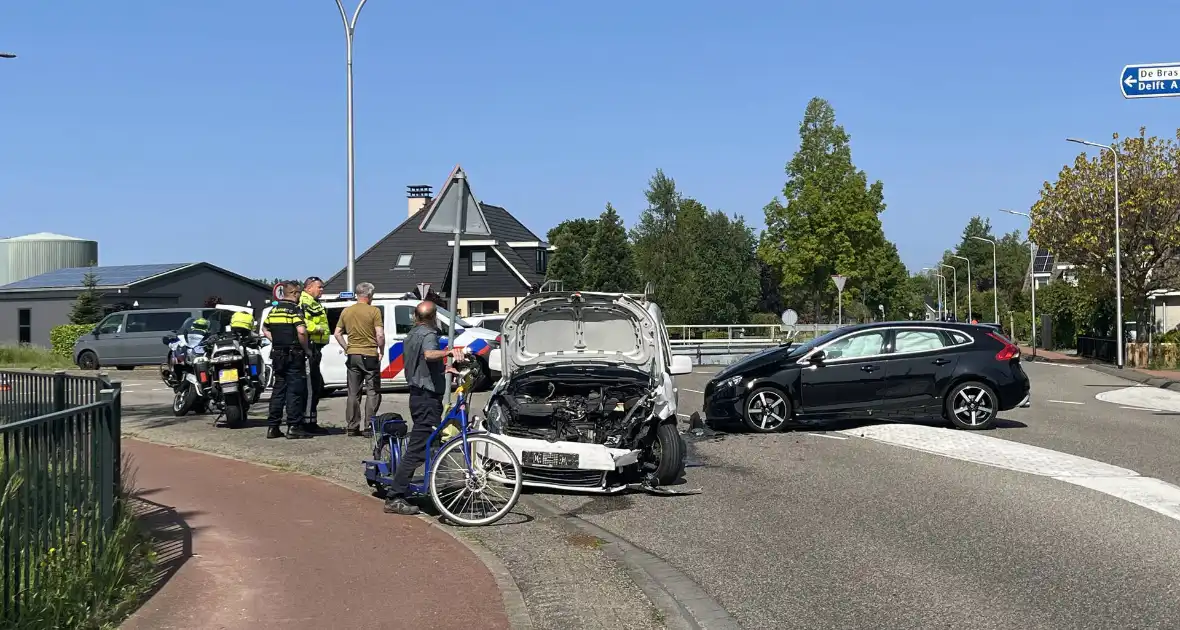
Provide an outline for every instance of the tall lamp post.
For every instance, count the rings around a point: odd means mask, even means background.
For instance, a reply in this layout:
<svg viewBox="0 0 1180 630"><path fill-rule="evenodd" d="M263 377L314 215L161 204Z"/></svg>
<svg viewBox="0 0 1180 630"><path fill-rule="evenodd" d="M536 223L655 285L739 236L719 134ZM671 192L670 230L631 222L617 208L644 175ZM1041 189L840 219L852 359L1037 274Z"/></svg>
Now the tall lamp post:
<svg viewBox="0 0 1180 630"><path fill-rule="evenodd" d="M1033 242L1030 235L1029 239L1030 249L1030 260L1029 275L1031 291L1031 334L1032 354L1035 359L1037 348L1036 342L1037 332L1037 321L1035 307L1036 284L1035 271L1035 264L1036 246ZM1030 232L1031 230L1031 216L1027 213L1011 210L1002 210L1003 212L1027 218L1030 223Z"/></svg>
<svg viewBox="0 0 1180 630"><path fill-rule="evenodd" d="M967 265L968 299L968 318L969 320L973 318L972 294L972 281L970 260L964 256L952 255L952 258L960 259L966 261Z"/></svg>
<svg viewBox="0 0 1180 630"><path fill-rule="evenodd" d="M971 236L972 239L989 243L991 244L993 251L993 285L994 319L996 324L1000 325L998 309L997 252L997 244L994 240L976 236Z"/></svg>
<svg viewBox="0 0 1180 630"><path fill-rule="evenodd" d="M347 194L347 262L346 273L347 291L355 290L355 177L353 85L353 39L357 20L360 12L367 0L360 0L350 21L341 0L336 1L345 30L346 40L347 74L347 162L348 175Z"/></svg>
<svg viewBox="0 0 1180 630"><path fill-rule="evenodd" d="M942 263L940 263L940 267L944 267L951 268L953 273L952 279L954 284L953 296L954 302L953 313L956 321L958 321L957 310L957 270L954 266Z"/></svg>
<svg viewBox="0 0 1180 630"><path fill-rule="evenodd" d="M1110 146L1074 138L1067 138L1068 141L1111 151L1114 159L1114 226L1115 248L1116 300L1116 337L1117 365L1118 369L1123 369L1124 365L1123 346L1123 325L1121 279L1121 256L1120 227L1118 163L1118 153Z"/></svg>
<svg viewBox="0 0 1180 630"><path fill-rule="evenodd" d="M939 270L935 268L922 268L922 270L931 272L931 275L939 279L936 282L936 300L938 304L938 315L941 320L945 315L945 276L936 272Z"/></svg>

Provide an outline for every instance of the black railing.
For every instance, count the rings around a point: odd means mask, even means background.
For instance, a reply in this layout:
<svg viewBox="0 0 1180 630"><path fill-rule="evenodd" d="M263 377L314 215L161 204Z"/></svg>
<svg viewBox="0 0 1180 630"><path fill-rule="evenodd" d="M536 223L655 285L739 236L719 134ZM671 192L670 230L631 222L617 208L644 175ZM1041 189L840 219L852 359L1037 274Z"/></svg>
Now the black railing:
<svg viewBox="0 0 1180 630"><path fill-rule="evenodd" d="M121 405L119 385L103 378L0 370L0 563L3 569L0 619L19 619L22 605L51 571L62 569L50 556L71 550L86 557L99 553L116 520L116 501L121 483Z"/></svg>
<svg viewBox="0 0 1180 630"><path fill-rule="evenodd" d="M1111 338L1101 338L1077 336L1077 347L1078 355L1082 357L1104 362L1113 363L1117 362L1117 349L1116 340Z"/></svg>

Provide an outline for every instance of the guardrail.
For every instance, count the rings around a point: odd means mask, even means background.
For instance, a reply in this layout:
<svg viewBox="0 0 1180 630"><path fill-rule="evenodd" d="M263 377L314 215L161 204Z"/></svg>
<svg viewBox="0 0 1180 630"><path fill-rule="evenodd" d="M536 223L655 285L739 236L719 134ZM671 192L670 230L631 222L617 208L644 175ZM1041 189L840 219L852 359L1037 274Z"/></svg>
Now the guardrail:
<svg viewBox="0 0 1180 630"><path fill-rule="evenodd" d="M672 343L694 341L715 340L773 341L777 342L785 337L790 329L780 324L743 324L739 325L666 325ZM839 328L839 324L801 324L793 327L797 335L820 335Z"/></svg>
<svg viewBox="0 0 1180 630"><path fill-rule="evenodd" d="M91 554L99 553L116 519L116 500L121 481L121 386L102 377L68 375L63 372L49 374L0 370L0 564L3 568L0 619L17 619L28 595L44 579L47 557L65 544L84 545Z"/></svg>

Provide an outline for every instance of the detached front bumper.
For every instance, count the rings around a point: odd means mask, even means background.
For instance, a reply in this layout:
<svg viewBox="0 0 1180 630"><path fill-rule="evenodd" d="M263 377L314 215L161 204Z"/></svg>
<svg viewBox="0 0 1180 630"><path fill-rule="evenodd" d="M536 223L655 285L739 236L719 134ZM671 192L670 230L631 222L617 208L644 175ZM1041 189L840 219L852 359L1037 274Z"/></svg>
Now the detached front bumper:
<svg viewBox="0 0 1180 630"><path fill-rule="evenodd" d="M638 461L640 451L607 447L602 445L515 437L502 434L495 434L496 438L505 443L521 461L524 485L557 489L600 493L621 491L627 486L621 483L612 483L608 478L609 474Z"/></svg>

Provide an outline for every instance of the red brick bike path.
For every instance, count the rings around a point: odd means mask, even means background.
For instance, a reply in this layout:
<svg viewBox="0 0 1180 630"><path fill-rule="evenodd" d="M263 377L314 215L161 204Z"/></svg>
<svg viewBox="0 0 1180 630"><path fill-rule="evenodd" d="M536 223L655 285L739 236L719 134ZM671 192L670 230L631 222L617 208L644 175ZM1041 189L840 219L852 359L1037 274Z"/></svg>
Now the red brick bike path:
<svg viewBox="0 0 1180 630"><path fill-rule="evenodd" d="M419 629L509 628L500 592L490 572L465 546L421 519L383 514L380 501L312 477L125 438L122 450L134 457L132 465L142 501L137 508L158 532L162 572L176 571L122 628L128 630L394 628Z"/></svg>

